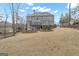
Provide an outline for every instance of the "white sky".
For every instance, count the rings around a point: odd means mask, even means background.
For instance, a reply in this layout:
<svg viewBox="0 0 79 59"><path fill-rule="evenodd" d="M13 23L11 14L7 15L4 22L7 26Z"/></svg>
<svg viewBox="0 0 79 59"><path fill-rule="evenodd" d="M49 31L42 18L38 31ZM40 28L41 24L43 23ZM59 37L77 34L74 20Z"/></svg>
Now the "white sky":
<svg viewBox="0 0 79 59"><path fill-rule="evenodd" d="M79 0L1 0L0 3L29 3L27 4L31 5L31 3L69 3L70 2L75 3L79 3Z"/></svg>

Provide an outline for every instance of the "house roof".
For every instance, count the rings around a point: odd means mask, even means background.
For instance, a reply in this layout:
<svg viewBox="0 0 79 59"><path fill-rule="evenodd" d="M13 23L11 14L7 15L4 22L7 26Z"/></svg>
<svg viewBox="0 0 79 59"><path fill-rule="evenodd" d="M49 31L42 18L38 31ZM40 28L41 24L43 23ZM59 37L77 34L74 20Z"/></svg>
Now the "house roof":
<svg viewBox="0 0 79 59"><path fill-rule="evenodd" d="M52 13L46 12L36 12L27 16L55 16L51 14Z"/></svg>

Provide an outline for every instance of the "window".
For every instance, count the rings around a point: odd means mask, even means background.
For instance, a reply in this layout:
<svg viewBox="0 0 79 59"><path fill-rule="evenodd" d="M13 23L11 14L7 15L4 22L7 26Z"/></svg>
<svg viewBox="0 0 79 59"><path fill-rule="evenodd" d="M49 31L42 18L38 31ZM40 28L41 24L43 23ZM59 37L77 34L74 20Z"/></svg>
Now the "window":
<svg viewBox="0 0 79 59"><path fill-rule="evenodd" d="M38 16L37 19L35 20L38 20Z"/></svg>

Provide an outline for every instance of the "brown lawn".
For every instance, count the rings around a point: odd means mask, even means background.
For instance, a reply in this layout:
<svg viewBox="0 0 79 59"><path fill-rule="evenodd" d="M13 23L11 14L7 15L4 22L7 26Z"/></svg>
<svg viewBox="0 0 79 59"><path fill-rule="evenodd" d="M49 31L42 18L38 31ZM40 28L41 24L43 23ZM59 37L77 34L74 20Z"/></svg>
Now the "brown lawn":
<svg viewBox="0 0 79 59"><path fill-rule="evenodd" d="M35 55L33 56L40 55L42 56L51 55L49 56L54 55L60 55L58 56L63 55L79 55L79 30L67 28L54 28L56 29L52 29L54 30L49 32L44 32L30 33L19 33L15 35L17 36L7 38L2 40L0 40L0 53L8 53L8 55L14 55L12 56L19 55L17 56L23 55L21 56L26 55L24 56L31 55Z"/></svg>

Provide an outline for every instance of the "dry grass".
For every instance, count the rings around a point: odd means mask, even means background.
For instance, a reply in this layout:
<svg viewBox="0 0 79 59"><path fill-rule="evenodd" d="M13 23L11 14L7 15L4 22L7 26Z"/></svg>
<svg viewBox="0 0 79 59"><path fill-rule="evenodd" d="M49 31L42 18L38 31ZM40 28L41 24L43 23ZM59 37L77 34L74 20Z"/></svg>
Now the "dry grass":
<svg viewBox="0 0 79 59"><path fill-rule="evenodd" d="M54 30L49 32L44 32L30 33L19 33L15 35L17 36L7 38L3 40L0 40L0 53L8 53L10 55L20 55L18 56L23 55L36 55L34 56L39 55L43 55L41 56L48 55L79 55L79 31L74 29L66 28L54 28L56 29L52 29Z"/></svg>

